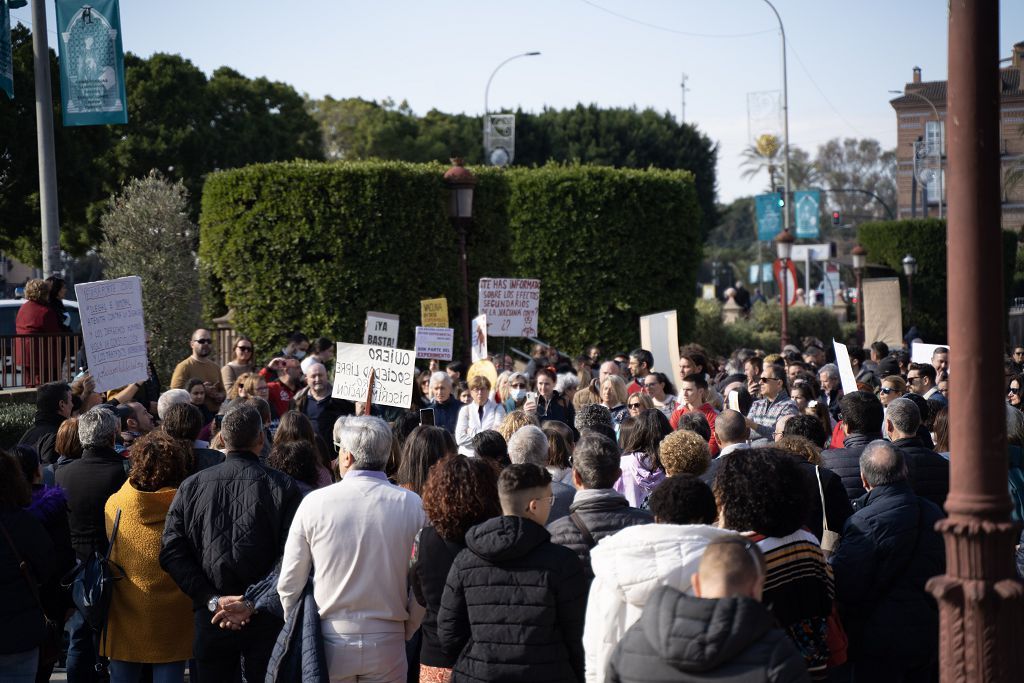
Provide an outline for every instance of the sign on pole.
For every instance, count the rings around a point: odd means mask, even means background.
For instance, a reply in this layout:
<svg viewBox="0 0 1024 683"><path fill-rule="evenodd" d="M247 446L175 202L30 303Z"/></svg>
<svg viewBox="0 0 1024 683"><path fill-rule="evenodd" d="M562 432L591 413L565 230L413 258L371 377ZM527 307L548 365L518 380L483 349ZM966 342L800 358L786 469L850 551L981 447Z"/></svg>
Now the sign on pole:
<svg viewBox="0 0 1024 683"><path fill-rule="evenodd" d="M372 404L385 405L409 409L412 402L412 387L415 374L415 352L372 345L366 345L338 342L336 355L333 397L358 402L365 401L369 390L371 370L375 371L372 389Z"/></svg>
<svg viewBox="0 0 1024 683"><path fill-rule="evenodd" d="M444 328L449 326L447 300L444 296L438 298L421 300L421 325L424 327L433 327Z"/></svg>
<svg viewBox="0 0 1024 683"><path fill-rule="evenodd" d="M783 223L782 214L782 209L779 205L779 193L767 193L755 197L757 225L757 239L761 241L770 241L781 231Z"/></svg>
<svg viewBox="0 0 1024 683"><path fill-rule="evenodd" d="M113 280L76 284L75 289L79 306L83 337L91 375L96 380L96 389L101 392L145 380L148 376L148 362L142 301L141 280L137 275Z"/></svg>
<svg viewBox="0 0 1024 683"><path fill-rule="evenodd" d="M65 126L127 124L127 113L122 42L118 0L56 0L56 17L59 35L59 60L63 122Z"/></svg>
<svg viewBox="0 0 1024 683"><path fill-rule="evenodd" d="M441 328L416 326L415 331L415 356L420 359L432 359L449 361L453 358L454 328Z"/></svg>
<svg viewBox="0 0 1024 683"><path fill-rule="evenodd" d="M14 99L13 82L13 62L9 8L7 0L0 0L0 91L4 91L9 99Z"/></svg>
<svg viewBox="0 0 1024 683"><path fill-rule="evenodd" d="M539 300L540 279L481 278L479 282L479 314L487 316L487 335L498 337L523 337L537 335L537 320Z"/></svg>
<svg viewBox="0 0 1024 683"><path fill-rule="evenodd" d="M487 318L486 314L482 314L471 320L471 337L472 341L471 356L471 361L474 363L488 358L487 329Z"/></svg>
<svg viewBox="0 0 1024 683"><path fill-rule="evenodd" d="M796 218L796 232L795 237L799 239L818 239L820 232L819 222L820 210L820 190L794 192L794 198Z"/></svg>
<svg viewBox="0 0 1024 683"><path fill-rule="evenodd" d="M392 314L368 311L365 324L363 343L369 345L396 347L398 338L399 316Z"/></svg>

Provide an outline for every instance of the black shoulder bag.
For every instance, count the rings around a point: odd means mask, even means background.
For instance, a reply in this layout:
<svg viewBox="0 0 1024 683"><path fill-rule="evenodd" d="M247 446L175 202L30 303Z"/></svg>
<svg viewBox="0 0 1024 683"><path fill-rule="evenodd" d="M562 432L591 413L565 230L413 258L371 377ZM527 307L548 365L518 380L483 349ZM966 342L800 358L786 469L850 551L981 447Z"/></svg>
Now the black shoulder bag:
<svg viewBox="0 0 1024 683"><path fill-rule="evenodd" d="M79 563L66 578L71 578L65 585L69 587L73 602L88 623L96 630L102 630L105 626L115 581L125 578L125 572L120 566L110 560L110 556L116 541L121 513L118 508L115 518L108 547L105 554L94 552L92 557L83 563Z"/></svg>

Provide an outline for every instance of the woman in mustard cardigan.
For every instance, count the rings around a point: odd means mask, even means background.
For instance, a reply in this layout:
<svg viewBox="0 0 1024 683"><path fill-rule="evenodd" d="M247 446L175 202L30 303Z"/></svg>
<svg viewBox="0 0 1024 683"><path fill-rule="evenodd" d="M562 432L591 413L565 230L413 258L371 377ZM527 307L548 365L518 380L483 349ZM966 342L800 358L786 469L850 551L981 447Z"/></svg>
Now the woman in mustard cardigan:
<svg viewBox="0 0 1024 683"><path fill-rule="evenodd" d="M162 432L153 432L134 442L131 451L132 466L128 479L119 491L110 496L105 506L106 530L109 539L117 511L121 511L118 533L110 558L124 570L126 578L115 582L105 635L101 639L101 654L110 659L111 683L137 683L144 664L153 664L153 683L183 683L186 660L191 656L193 635L193 612L191 602L159 564L159 555L166 516L177 488L186 475L186 453L179 442Z"/></svg>

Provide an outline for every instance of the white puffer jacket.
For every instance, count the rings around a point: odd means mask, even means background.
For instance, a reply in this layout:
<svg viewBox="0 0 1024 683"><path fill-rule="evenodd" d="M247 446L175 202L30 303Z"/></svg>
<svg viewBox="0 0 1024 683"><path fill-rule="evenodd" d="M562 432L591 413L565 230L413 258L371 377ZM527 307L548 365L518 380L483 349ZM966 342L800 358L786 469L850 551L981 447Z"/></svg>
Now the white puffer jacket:
<svg viewBox="0 0 1024 683"><path fill-rule="evenodd" d="M628 527L602 540L591 551L591 560L595 577L590 589L583 640L585 650L586 676L587 683L604 683L605 667L613 649L628 628L638 620L649 595L659 586L666 585L689 593L692 575L696 572L705 547L715 538L738 536L734 532L707 525L650 524Z"/></svg>

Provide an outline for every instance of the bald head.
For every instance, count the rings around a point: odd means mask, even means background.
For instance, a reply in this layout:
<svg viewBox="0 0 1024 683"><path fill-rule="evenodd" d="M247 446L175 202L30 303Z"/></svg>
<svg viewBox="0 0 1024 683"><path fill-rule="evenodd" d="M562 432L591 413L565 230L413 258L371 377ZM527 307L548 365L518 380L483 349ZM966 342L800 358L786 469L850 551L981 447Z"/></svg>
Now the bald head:
<svg viewBox="0 0 1024 683"><path fill-rule="evenodd" d="M903 454L899 449L887 441L880 439L871 442L864 449L860 457L860 464L861 476L865 489L869 490L875 487L906 481L908 474Z"/></svg>
<svg viewBox="0 0 1024 683"><path fill-rule="evenodd" d="M622 377L621 367L614 361L606 361L600 365L599 379L602 384L606 378L610 376L615 376Z"/></svg>
<svg viewBox="0 0 1024 683"><path fill-rule="evenodd" d="M722 447L745 442L749 435L749 429L746 424L745 418L742 414L734 410L728 409L722 411L716 419L715 432L718 438L718 442Z"/></svg>
<svg viewBox="0 0 1024 683"><path fill-rule="evenodd" d="M749 597L761 601L765 574L765 562L762 553L756 544L742 537L715 539L706 546L697 573L693 578L694 594L698 597L708 599L735 597Z"/></svg>

